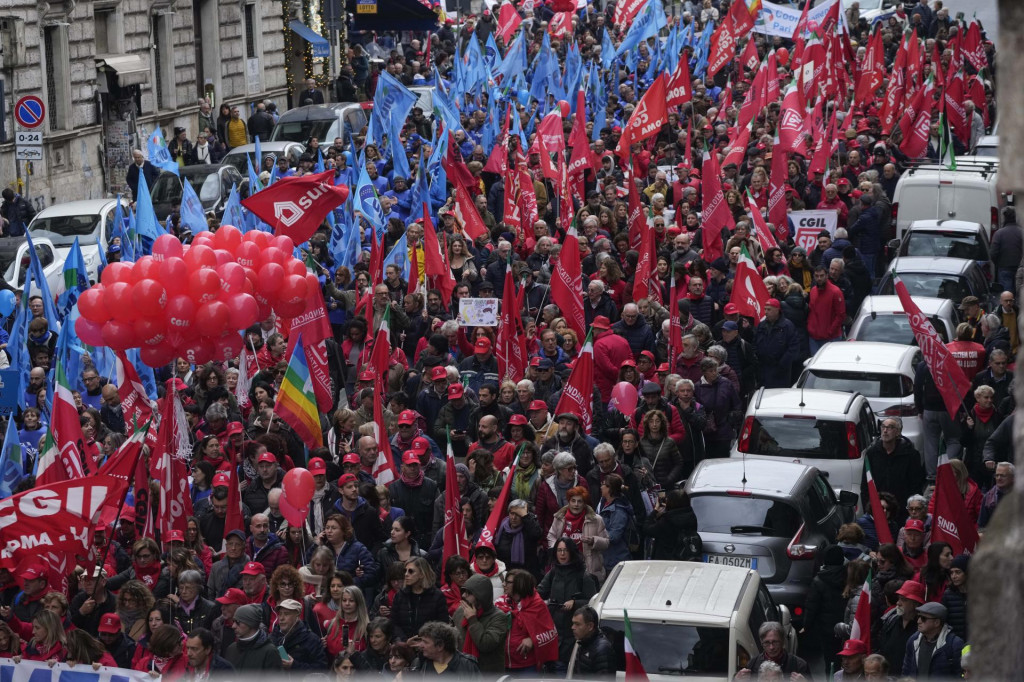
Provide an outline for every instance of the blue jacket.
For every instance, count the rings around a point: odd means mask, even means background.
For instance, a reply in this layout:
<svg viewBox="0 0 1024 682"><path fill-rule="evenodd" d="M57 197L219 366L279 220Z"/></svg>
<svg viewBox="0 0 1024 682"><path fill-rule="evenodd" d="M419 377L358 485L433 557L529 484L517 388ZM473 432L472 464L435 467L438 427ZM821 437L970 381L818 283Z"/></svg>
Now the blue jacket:
<svg viewBox="0 0 1024 682"><path fill-rule="evenodd" d="M629 560L631 557L628 540L631 527L635 527L634 514L631 504L624 497L618 497L611 504L606 506L602 503L599 513L605 524L609 539L609 547L604 550L603 557L605 569L609 571L620 562Z"/></svg>
<svg viewBox="0 0 1024 682"><path fill-rule="evenodd" d="M949 625L944 625L935 644L935 649L931 659L929 671L925 671L927 678L939 678L958 679L962 676L961 659L961 653L965 645L964 641L954 633ZM918 663L918 657L920 645L921 633L917 632L912 635L907 643L902 672L903 676L915 677L919 676Z"/></svg>
<svg viewBox="0 0 1024 682"><path fill-rule="evenodd" d="M647 320L643 316L639 316L637 321L632 325L627 325L625 320L621 320L613 325L613 331L627 340L629 344L634 356L638 356L644 349L655 353L656 347L654 334Z"/></svg>
<svg viewBox="0 0 1024 682"><path fill-rule="evenodd" d="M776 323L762 322L755 328L754 345L758 358L762 384L767 388L783 388L791 385L791 370L793 363L798 361L800 354L800 337L793 322L781 316Z"/></svg>
<svg viewBox="0 0 1024 682"><path fill-rule="evenodd" d="M864 254L875 255L881 252L882 248L881 237L881 220L879 207L872 205L862 211L857 220L848 230L851 238L857 240L859 249Z"/></svg>

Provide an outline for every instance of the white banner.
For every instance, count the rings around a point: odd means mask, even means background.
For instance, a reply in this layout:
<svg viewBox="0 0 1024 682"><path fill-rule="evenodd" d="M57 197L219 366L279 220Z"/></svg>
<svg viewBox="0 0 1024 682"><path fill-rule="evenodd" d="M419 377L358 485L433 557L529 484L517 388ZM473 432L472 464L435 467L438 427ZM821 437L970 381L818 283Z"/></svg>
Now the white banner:
<svg viewBox="0 0 1024 682"><path fill-rule="evenodd" d="M465 298L459 300L459 310L457 321L460 326L498 326L498 312L500 299L494 298Z"/></svg>
<svg viewBox="0 0 1024 682"><path fill-rule="evenodd" d="M779 36L792 39L803 10L803 3L793 6L782 5L762 0L762 8L755 26L754 31L772 36ZM841 0L831 0L810 9L808 13L808 21L821 24L833 4ZM846 23L844 11L840 11L840 24L845 27Z"/></svg>
<svg viewBox="0 0 1024 682"><path fill-rule="evenodd" d="M833 237L837 226L837 210L808 210L806 211L793 211L788 214L793 224L795 246L802 246L809 254L817 245L818 234L823 230L827 230Z"/></svg>
<svg viewBox="0 0 1024 682"><path fill-rule="evenodd" d="M94 670L91 665L79 664L73 667L63 663L55 663L51 669L45 662L23 660L18 665L9 659L1 659L0 664L0 678L6 682L58 682L70 680L77 682L157 682L161 677L152 677L147 673L122 668L104 667Z"/></svg>

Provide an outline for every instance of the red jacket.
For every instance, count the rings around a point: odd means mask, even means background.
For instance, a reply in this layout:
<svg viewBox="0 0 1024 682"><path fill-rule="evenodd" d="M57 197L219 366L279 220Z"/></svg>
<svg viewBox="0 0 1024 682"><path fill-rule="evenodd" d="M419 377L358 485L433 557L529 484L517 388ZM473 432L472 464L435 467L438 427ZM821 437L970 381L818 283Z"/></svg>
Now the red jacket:
<svg viewBox="0 0 1024 682"><path fill-rule="evenodd" d="M963 369L965 374L968 378L972 378L986 367L986 352L984 346L973 341L954 341L946 344L958 364Z"/></svg>
<svg viewBox="0 0 1024 682"><path fill-rule="evenodd" d="M846 227L849 209L843 200L838 195L832 202L823 197L817 206L817 210L836 210L838 217L837 227Z"/></svg>
<svg viewBox="0 0 1024 682"><path fill-rule="evenodd" d="M828 280L823 290L817 286L812 286L810 294L807 328L809 336L813 339L820 341L834 339L840 337L842 330L842 324L846 316L845 303L841 290Z"/></svg>
<svg viewBox="0 0 1024 682"><path fill-rule="evenodd" d="M611 396L611 390L617 381L619 370L625 361L633 359L633 353L627 340L609 331L601 334L594 342L594 381L600 392L602 401L607 404Z"/></svg>

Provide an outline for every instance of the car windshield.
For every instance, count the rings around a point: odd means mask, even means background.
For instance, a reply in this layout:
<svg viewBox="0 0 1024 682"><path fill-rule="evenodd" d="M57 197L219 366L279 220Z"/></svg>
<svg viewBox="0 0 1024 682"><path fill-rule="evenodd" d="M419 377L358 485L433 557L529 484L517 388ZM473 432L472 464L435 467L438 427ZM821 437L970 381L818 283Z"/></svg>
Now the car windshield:
<svg viewBox="0 0 1024 682"><path fill-rule="evenodd" d="M221 191L219 174L216 172L201 174L191 174L184 176L195 191L204 207L208 208L214 205L220 197ZM154 203L170 203L175 204L180 203L182 195L180 180L174 174L162 174L154 184L152 192L152 199Z"/></svg>
<svg viewBox="0 0 1024 682"><path fill-rule="evenodd" d="M803 388L807 388L853 392L858 392L870 398L895 398L902 397L912 390L911 386L905 384L903 375L891 373L859 372L845 371L830 371L811 368L803 376L798 385Z"/></svg>
<svg viewBox="0 0 1024 682"><path fill-rule="evenodd" d="M802 522L801 516L797 509L785 501L748 496L725 494L694 495L691 499L692 506L698 521L698 530L702 532L731 534L734 527L741 526L760 527L763 535L774 537L794 537Z"/></svg>
<svg viewBox="0 0 1024 682"><path fill-rule="evenodd" d="M748 441L749 454L796 458L845 459L847 455L846 421L819 419L815 417L796 416L767 417L763 416L753 418Z"/></svg>
<svg viewBox="0 0 1024 682"><path fill-rule="evenodd" d="M906 273L900 272L899 277L906 287L911 296L940 298L957 302L969 295L974 295L965 278L953 275L946 275L934 273ZM895 292L892 278L887 278L879 294L892 296Z"/></svg>
<svg viewBox="0 0 1024 682"><path fill-rule="evenodd" d="M0 252L0 271L2 271L4 279L9 283L14 279L14 272L17 266L16 258L17 254L17 250L4 250ZM27 268L21 268L17 284L19 286L23 285L26 277Z"/></svg>
<svg viewBox="0 0 1024 682"><path fill-rule="evenodd" d="M975 149L975 156L991 158L999 158L999 148L996 146L979 146Z"/></svg>
<svg viewBox="0 0 1024 682"><path fill-rule="evenodd" d="M337 122L336 117L331 119L284 121L279 121L271 133L270 141L289 141L307 144L313 136L321 141L325 140L331 128Z"/></svg>
<svg viewBox="0 0 1024 682"><path fill-rule="evenodd" d="M58 216L39 218L33 221L31 228L32 235L45 237L51 240L55 247L69 246L73 244L75 237L79 238L80 245L96 244L96 233L100 220L100 214L84 214L86 215Z"/></svg>
<svg viewBox="0 0 1024 682"><path fill-rule="evenodd" d="M723 676L729 673L729 632L727 628L707 627L662 623L647 623L631 619L632 642L645 671L652 674L687 676ZM601 627L612 642L613 647L618 654L616 664L618 671L625 672L624 645L624 627L622 621L601 618Z"/></svg>
<svg viewBox="0 0 1024 682"><path fill-rule="evenodd" d="M978 235L961 232L912 230L908 239L904 255L909 256L934 257L948 257L969 260L985 261L989 258Z"/></svg>
<svg viewBox="0 0 1024 682"><path fill-rule="evenodd" d="M868 316L863 318L854 336L859 341L867 341L886 342L909 345L917 345L907 314L901 312L886 314L881 314L874 317ZM934 316L929 319L944 343L949 341L946 326L940 317Z"/></svg>

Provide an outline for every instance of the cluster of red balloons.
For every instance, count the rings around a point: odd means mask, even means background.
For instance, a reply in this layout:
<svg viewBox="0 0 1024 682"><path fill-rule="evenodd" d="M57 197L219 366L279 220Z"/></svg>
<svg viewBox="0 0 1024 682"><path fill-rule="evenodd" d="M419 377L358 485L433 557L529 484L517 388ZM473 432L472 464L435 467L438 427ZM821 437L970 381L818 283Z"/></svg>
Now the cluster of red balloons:
<svg viewBox="0 0 1024 682"><path fill-rule="evenodd" d="M290 238L257 231L244 234L234 226L223 225L214 233L206 231L197 234L188 248L172 235L162 235L154 242L152 254L132 263L112 263L103 270L100 281L81 294L78 301L80 316L76 323L76 331L83 342L119 350L140 347L142 361L152 367L162 366L181 356L196 366L214 360L227 361L239 355L243 342L238 332L269 316L272 311L286 317L295 317L305 311L307 294L320 283L303 262L293 257L294 245Z"/></svg>
<svg viewBox="0 0 1024 682"><path fill-rule="evenodd" d="M308 516L309 506L315 491L315 482L313 476L306 468L293 468L284 475L282 482L282 495L279 501L279 507L286 520L293 526L301 526Z"/></svg>

